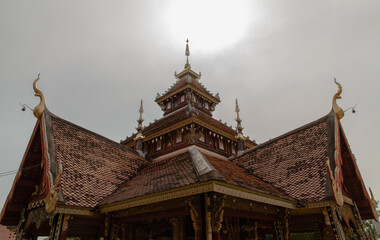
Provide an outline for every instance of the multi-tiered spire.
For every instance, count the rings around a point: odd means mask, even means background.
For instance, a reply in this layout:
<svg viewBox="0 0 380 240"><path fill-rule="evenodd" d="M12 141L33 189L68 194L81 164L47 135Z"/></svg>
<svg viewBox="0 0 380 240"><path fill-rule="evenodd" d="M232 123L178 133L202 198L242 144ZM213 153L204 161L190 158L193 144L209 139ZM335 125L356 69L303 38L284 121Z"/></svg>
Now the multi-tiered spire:
<svg viewBox="0 0 380 240"><path fill-rule="evenodd" d="M140 116L138 120L137 119L138 125L139 126L135 129L138 131L141 131L143 128L142 124L144 120L142 117L143 111L144 113L143 104L143 100L141 100L140 104L140 108L139 110Z"/></svg>
<svg viewBox="0 0 380 240"><path fill-rule="evenodd" d="M140 116L138 120L137 119L138 125L136 128L137 132L138 130L136 137L133 139L135 143L135 147L134 145L135 150L141 153L142 151L142 141L145 137L142 133L143 128L144 128L142 124L144 120L142 117L143 109L143 100L141 100L140 104L140 108L139 110Z"/></svg>
<svg viewBox="0 0 380 240"><path fill-rule="evenodd" d="M187 68L191 68L191 65L189 63L189 58L190 52L188 42L189 42L187 38L186 43L186 48L185 53L187 60L186 58L186 63L184 68L187 69Z"/></svg>
<svg viewBox="0 0 380 240"><path fill-rule="evenodd" d="M242 130L244 129L241 125L242 120L241 120L239 115L240 109L238 104L238 100L236 98L235 102L236 106L235 110L237 115L237 118L235 119L237 123L237 127L236 128L237 132L236 139L237 137L238 147L238 154L244 151L245 149L245 139L246 139L243 135Z"/></svg>

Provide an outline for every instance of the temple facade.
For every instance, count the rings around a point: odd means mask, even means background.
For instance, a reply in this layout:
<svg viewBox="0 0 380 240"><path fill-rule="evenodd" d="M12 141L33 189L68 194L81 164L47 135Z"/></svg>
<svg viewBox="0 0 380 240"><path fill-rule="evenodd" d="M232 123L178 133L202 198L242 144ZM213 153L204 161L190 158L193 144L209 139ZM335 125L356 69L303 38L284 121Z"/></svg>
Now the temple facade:
<svg viewBox="0 0 380 240"><path fill-rule="evenodd" d="M163 117L144 127L142 100L135 134L118 143L61 118L55 115L46 108L43 94L37 87L38 76L33 85L36 95L42 100L34 110L37 121L22 162L0 216L0 224L7 226L20 239L36 240L40 236L47 236L53 240L63 240L67 238L118 240L187 240L244 240L275 239L279 240L300 239L369 239L363 228L363 220L378 218L372 194L367 191L340 121L345 113L336 103L343 89L337 81L338 91L334 96L332 110L321 118L259 145L243 134L242 120L239 115L240 109L236 99L236 124L235 128L213 118L212 114L220 100L219 94L211 93L201 82L201 74L193 71L189 62L190 51L187 43L185 53L187 59L184 69L175 75L175 82L167 91L156 96L155 101L163 112Z"/></svg>

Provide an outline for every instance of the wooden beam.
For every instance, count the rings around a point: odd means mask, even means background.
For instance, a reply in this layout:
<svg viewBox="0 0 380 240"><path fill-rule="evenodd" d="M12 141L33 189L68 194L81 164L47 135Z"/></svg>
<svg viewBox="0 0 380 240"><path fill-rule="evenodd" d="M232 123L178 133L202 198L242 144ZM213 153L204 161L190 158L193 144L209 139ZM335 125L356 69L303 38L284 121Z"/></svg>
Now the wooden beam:
<svg viewBox="0 0 380 240"><path fill-rule="evenodd" d="M167 218L183 216L190 215L190 212L185 208L178 208L176 209L171 209L169 210L156 212L131 216L126 217L122 218L114 219L115 223L125 223L132 222L145 221L149 221L153 219Z"/></svg>
<svg viewBox="0 0 380 240"><path fill-rule="evenodd" d="M224 216L229 217L238 217L250 219L254 219L268 221L274 221L279 219L279 217L275 215L266 214L254 212L251 212L242 210L226 208L224 210Z"/></svg>
<svg viewBox="0 0 380 240"><path fill-rule="evenodd" d="M12 212L20 212L18 211L22 212L20 211L27 205L12 203L14 204L10 203L7 207L6 210Z"/></svg>
<svg viewBox="0 0 380 240"><path fill-rule="evenodd" d="M38 184L35 183L37 182L31 181L21 180L20 178L20 180L17 184L17 186L22 187L33 187Z"/></svg>
<svg viewBox="0 0 380 240"><path fill-rule="evenodd" d="M323 219L323 215L321 214L311 214L307 215L291 216L291 222L300 222L311 221L316 220Z"/></svg>

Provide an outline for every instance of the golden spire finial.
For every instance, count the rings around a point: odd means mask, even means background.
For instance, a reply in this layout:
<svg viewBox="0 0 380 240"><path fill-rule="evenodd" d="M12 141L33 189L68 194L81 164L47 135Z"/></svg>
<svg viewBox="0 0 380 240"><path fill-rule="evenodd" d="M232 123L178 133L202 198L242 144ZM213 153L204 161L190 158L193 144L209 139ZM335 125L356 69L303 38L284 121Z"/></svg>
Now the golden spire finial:
<svg viewBox="0 0 380 240"><path fill-rule="evenodd" d="M344 113L343 109L338 106L336 100L341 98L340 94L342 93L342 88L341 84L338 83L334 77L334 82L338 87L338 91L334 96L332 102L332 106L335 113L338 119L342 119L344 117Z"/></svg>
<svg viewBox="0 0 380 240"><path fill-rule="evenodd" d="M185 65L185 69L187 68L191 68L191 65L189 63L189 56L190 54L188 42L189 42L187 38L186 43L186 47L185 54L187 58L187 60Z"/></svg>
<svg viewBox="0 0 380 240"><path fill-rule="evenodd" d="M43 93L37 88L37 82L40 78L40 74L39 73L37 79L34 80L33 84L33 88L35 92L35 96L41 97L40 98L40 103L34 108L33 112L36 118L39 118L42 114L45 108L45 101Z"/></svg>
<svg viewBox="0 0 380 240"><path fill-rule="evenodd" d="M138 125L139 126L135 129L138 131L142 130L143 128L142 124L144 120L142 117L142 113L144 112L143 105L143 100L141 99L139 112L140 114L140 116L138 120L137 119Z"/></svg>

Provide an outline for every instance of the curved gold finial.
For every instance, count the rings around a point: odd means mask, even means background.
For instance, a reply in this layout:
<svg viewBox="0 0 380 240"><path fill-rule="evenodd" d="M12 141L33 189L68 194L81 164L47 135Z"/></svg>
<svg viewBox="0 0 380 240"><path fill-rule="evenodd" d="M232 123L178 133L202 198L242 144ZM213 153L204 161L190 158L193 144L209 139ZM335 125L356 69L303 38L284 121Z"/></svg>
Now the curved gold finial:
<svg viewBox="0 0 380 240"><path fill-rule="evenodd" d="M189 58L190 54L188 42L189 42L187 38L186 43L186 47L185 54L187 58L186 64L185 65L185 69L187 68L191 68L191 65L189 63Z"/></svg>
<svg viewBox="0 0 380 240"><path fill-rule="evenodd" d="M33 112L36 118L39 118L42 114L45 108L45 101L43 93L37 88L37 82L40 78L40 74L39 73L37 79L34 80L33 84L33 88L35 92L35 96L41 97L40 98L40 103L34 108Z"/></svg>
<svg viewBox="0 0 380 240"><path fill-rule="evenodd" d="M338 87L338 91L334 96L332 102L332 106L335 113L338 119L342 119L344 117L344 113L343 109L338 106L336 100L341 98L340 94L342 93L342 88L341 84L337 82L335 78L334 77L334 82Z"/></svg>

